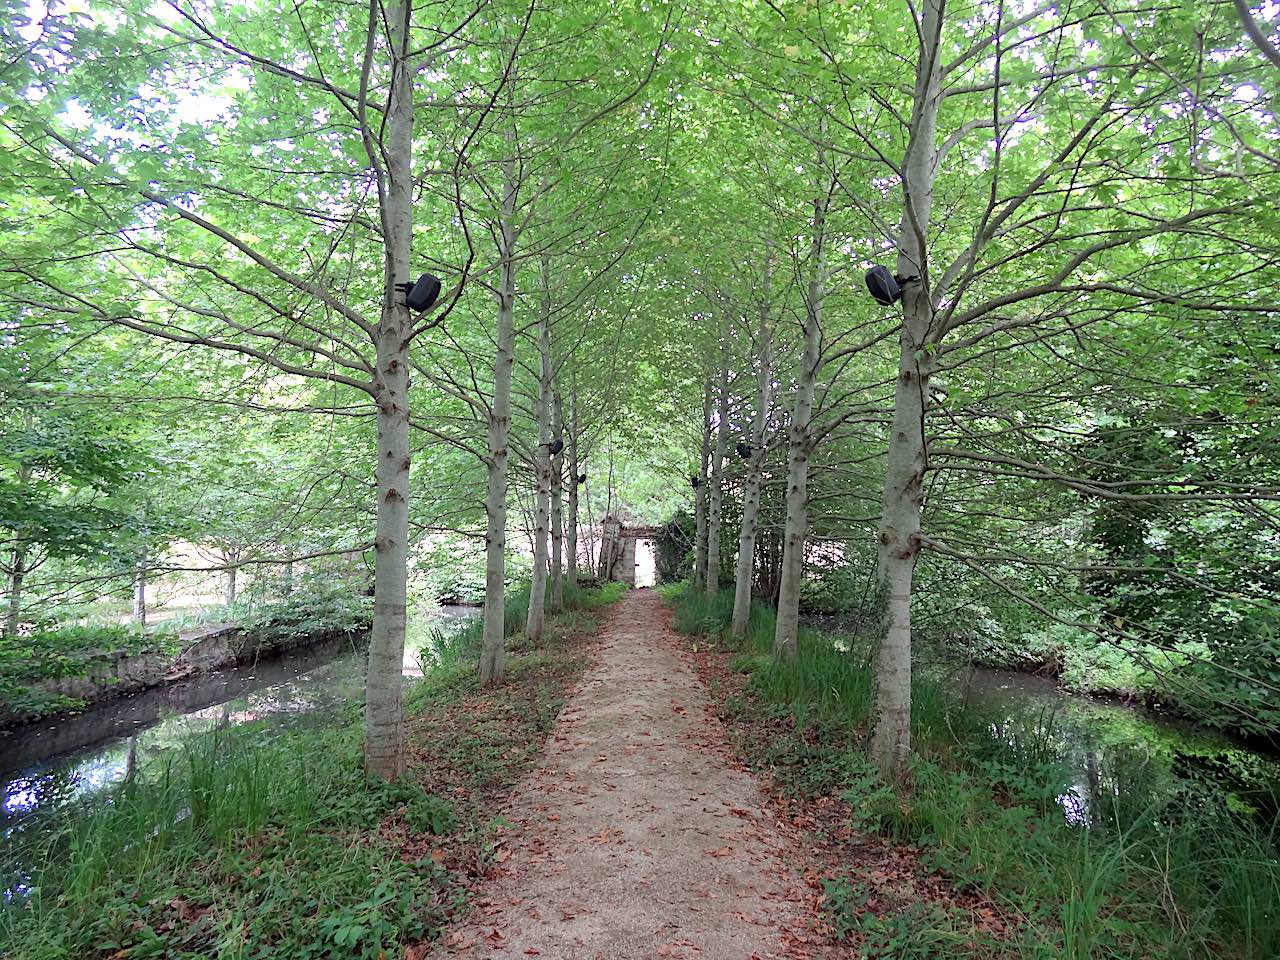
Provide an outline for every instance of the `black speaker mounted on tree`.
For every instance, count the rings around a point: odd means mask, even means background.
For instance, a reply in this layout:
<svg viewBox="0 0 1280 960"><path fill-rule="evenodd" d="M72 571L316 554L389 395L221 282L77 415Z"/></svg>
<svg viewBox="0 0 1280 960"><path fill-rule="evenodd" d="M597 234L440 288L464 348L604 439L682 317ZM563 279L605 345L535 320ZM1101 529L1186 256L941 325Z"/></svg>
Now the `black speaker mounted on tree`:
<svg viewBox="0 0 1280 960"><path fill-rule="evenodd" d="M441 291L442 283L440 279L430 274L422 274L416 282L397 284L396 287L406 294L406 304L413 313L420 313L430 308L437 300Z"/></svg>
<svg viewBox="0 0 1280 960"><path fill-rule="evenodd" d="M902 287L906 284L918 280L915 276L906 277L893 275L885 266L875 265L866 272L865 279L866 285L873 299L882 306L891 306L903 297Z"/></svg>

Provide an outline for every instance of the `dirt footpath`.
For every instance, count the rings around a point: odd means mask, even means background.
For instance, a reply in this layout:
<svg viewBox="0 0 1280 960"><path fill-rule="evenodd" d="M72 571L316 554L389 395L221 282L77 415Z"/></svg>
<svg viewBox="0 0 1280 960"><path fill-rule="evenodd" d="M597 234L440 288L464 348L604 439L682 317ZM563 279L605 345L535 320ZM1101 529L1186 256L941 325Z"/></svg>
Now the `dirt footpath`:
<svg viewBox="0 0 1280 960"><path fill-rule="evenodd" d="M598 659L565 706L550 737L541 767L518 785L504 814L514 824L497 856L499 862L473 913L447 934L433 957L545 957L551 960L648 960L654 958L741 960L789 957L787 944L807 926L799 878L787 865L789 848L763 810L764 796L756 779L733 761L722 726L708 711L706 689L681 656L667 608L652 590L633 591L613 608L603 629Z"/></svg>

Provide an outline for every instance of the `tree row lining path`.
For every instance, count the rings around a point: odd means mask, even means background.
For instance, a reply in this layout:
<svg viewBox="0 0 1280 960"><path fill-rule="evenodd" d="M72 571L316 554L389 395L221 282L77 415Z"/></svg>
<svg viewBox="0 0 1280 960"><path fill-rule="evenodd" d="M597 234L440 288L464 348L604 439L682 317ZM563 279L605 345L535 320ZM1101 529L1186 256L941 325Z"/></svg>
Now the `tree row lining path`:
<svg viewBox="0 0 1280 960"><path fill-rule="evenodd" d="M709 712L706 688L683 658L665 605L652 590L639 590L615 604L601 632L597 658L557 720L540 765L517 786L503 814L514 824L474 912L438 945L433 957L544 957L559 960L696 960L759 960L797 956L810 925L794 849L769 818L760 782L733 760L723 725Z"/></svg>

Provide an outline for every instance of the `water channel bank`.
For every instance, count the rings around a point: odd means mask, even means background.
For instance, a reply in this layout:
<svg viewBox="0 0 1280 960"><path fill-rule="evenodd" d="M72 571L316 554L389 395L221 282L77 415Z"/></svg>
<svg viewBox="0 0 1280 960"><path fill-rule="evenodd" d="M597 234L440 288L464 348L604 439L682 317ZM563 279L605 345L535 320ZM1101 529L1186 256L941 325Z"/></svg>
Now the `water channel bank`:
<svg viewBox="0 0 1280 960"><path fill-rule="evenodd" d="M258 721L264 740L270 741L276 733L343 722L363 700L365 661L363 643L355 638L329 636L261 655L256 660L151 688L139 694L96 703L74 715L52 718L0 732L0 851L7 858L16 835L69 803L92 799L126 778L132 769L178 750L191 734ZM469 607L442 607L418 618L419 633L429 642L432 632L462 625L479 611ZM404 675L421 675L420 660L432 654L420 643L406 647Z"/></svg>
<svg viewBox="0 0 1280 960"><path fill-rule="evenodd" d="M315 633L277 634L267 637L226 622L180 633L176 650L159 647L135 651L116 649L94 651L72 658L79 662L58 676L33 679L24 683L40 707L10 708L0 702L0 731L53 720L73 719L83 706L113 701L170 684L306 647L349 642L362 632L338 629ZM74 707L62 706L70 701Z"/></svg>

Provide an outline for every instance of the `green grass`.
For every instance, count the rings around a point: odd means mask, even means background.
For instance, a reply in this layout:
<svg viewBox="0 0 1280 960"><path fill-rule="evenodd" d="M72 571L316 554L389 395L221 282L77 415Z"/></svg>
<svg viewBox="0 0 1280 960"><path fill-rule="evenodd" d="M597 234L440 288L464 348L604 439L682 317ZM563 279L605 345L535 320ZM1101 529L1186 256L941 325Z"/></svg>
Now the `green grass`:
<svg viewBox="0 0 1280 960"><path fill-rule="evenodd" d="M47 866L37 871L28 897L0 913L0 939L11 945L7 957L34 959L115 955L134 957L257 957L254 945L270 944L284 956L374 956L400 938L422 936L441 921L449 884L434 863L404 863L393 845L373 832L383 819L394 815L441 823L440 800L407 779L393 784L365 781L354 728L296 735L263 748L250 727L192 739L158 770L119 789L111 802L67 817L60 828L42 836Z"/></svg>
<svg viewBox="0 0 1280 960"><path fill-rule="evenodd" d="M724 595L712 600L679 586L663 589L682 632L728 653L731 668L747 676L741 694L728 694L725 707L735 721L735 740L746 758L784 793L801 800L840 796L848 803L850 826L920 849L923 868L941 871L958 891L975 890L1013 921L1014 932L997 940L978 933L935 903L911 903L888 910L868 908L870 886L857 874L856 847L846 874L828 878L827 904L834 926L870 957L999 956L1025 958L1231 958L1266 960L1280 954L1280 826L1234 811L1229 797L1209 790L1174 790L1164 781L1135 785L1086 827L1068 823L1056 798L1071 789L1069 773L1057 760L1052 719L1032 716L1002 727L999 741L990 734L993 718L955 699L943 684L925 674L914 681L912 723L916 749L911 790L901 794L884 784L861 752L871 688L869 658L855 641L842 651L830 638L802 629L794 663L772 658L773 611L756 605L746 638L736 643L725 638L732 600ZM1141 777L1142 766L1120 772Z"/></svg>
<svg viewBox="0 0 1280 960"><path fill-rule="evenodd" d="M543 643L535 648L517 632L509 640L509 682L497 691L481 691L475 677L477 633L474 625L447 638L439 664L406 697L411 771L395 784L365 779L356 706L349 725L273 738L269 743L252 724L192 739L102 801L61 815L56 829L30 833L24 862L41 864L27 880L29 892L0 908L0 953L13 960L69 958L372 958L399 956L406 943L437 938L452 916L465 909L466 892L492 853L497 801L537 757L569 686L586 664L577 640L596 628L599 609L621 595L615 587L575 594L572 610L552 617Z"/></svg>
<svg viewBox="0 0 1280 960"><path fill-rule="evenodd" d="M684 634L706 636L734 651L736 668L750 675L750 690L772 704L785 705L801 720L813 713L854 728L863 724L870 710L872 672L868 648L856 643L842 650L831 637L802 626L798 631L796 660L782 663L772 655L776 621L774 609L757 602L752 605L745 637L740 641L730 641L727 636L734 597L723 589L713 599L677 584L659 588L659 592L673 605L678 630ZM941 685L929 676L915 676L913 683L913 733L928 740L950 729L958 720L957 710L942 694Z"/></svg>

